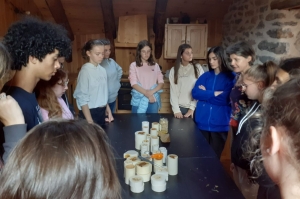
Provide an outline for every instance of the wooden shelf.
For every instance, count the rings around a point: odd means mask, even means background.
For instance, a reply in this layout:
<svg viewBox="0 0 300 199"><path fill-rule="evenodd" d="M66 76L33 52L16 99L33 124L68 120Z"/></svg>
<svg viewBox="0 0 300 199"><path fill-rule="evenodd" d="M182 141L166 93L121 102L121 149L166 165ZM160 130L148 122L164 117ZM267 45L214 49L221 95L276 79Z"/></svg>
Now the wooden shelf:
<svg viewBox="0 0 300 199"><path fill-rule="evenodd" d="M122 48L136 48L138 44L136 43L119 43L115 42L115 47Z"/></svg>

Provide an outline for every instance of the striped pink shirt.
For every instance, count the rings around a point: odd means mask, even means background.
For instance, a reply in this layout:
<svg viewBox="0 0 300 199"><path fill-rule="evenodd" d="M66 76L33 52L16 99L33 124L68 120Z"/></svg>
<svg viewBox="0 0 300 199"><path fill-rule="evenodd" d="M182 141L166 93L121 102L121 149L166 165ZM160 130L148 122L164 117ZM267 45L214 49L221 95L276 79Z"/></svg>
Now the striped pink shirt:
<svg viewBox="0 0 300 199"><path fill-rule="evenodd" d="M128 79L130 80L131 86L140 83L144 89L149 90L154 84L163 83L164 83L163 76L163 74L162 74L158 64L156 63L155 65L149 66L148 64L144 63L143 64L141 67L137 67L136 64L136 62L132 62L130 66L129 75Z"/></svg>

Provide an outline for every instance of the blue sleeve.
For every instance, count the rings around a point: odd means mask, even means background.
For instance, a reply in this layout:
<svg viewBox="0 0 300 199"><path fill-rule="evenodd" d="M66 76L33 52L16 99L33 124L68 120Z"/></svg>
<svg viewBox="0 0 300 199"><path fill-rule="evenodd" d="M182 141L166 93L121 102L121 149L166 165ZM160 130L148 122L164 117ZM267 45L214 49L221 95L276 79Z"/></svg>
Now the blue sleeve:
<svg viewBox="0 0 300 199"><path fill-rule="evenodd" d="M234 77L235 76L225 77L223 84L225 85L224 88L223 93L209 100L211 101L208 101L212 104L217 105L221 105L225 106L230 104L230 97L229 99L230 94L235 82Z"/></svg>
<svg viewBox="0 0 300 199"><path fill-rule="evenodd" d="M211 98L214 97L214 91L204 90L200 89L199 86L202 85L205 87L208 87L205 84L205 80L207 79L208 73L207 71L206 73L205 73L199 77L195 84L194 88L192 90L192 97L197 100L206 101Z"/></svg>
<svg viewBox="0 0 300 199"><path fill-rule="evenodd" d="M81 109L82 106L86 105L90 101L89 92L89 78L88 71L86 71L83 67L82 69L79 73L77 83L76 88L74 92L73 96L76 100L77 103L79 107L77 108Z"/></svg>
<svg viewBox="0 0 300 199"><path fill-rule="evenodd" d="M118 75L118 80L120 81L123 74L123 71L121 66L119 65L117 65L119 64L114 61L115 63Z"/></svg>

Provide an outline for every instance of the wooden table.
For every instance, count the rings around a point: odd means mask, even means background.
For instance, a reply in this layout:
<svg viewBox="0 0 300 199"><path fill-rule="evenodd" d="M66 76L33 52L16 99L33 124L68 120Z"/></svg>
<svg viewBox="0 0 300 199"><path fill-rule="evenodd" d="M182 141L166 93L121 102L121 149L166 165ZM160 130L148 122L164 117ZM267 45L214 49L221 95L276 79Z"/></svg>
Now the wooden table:
<svg viewBox="0 0 300 199"><path fill-rule="evenodd" d="M123 189L122 194L122 198L161 199L187 199L191 198L212 199L241 199L243 196L223 168L219 160L194 123L192 119L188 118L180 119L175 119L172 114L116 114L114 123L107 124L105 129L107 133L114 150L117 168L118 176ZM169 176L169 180L167 183L167 188L165 192L159 193L152 191L151 186L151 182L146 182L144 192L137 194L131 192L129 185L125 184L123 173L124 170L123 165L123 153L129 150L135 150L134 132L140 130L142 121L158 122L161 117L168 118L169 124L169 131L171 138L171 143L167 144L160 143L160 146L166 147L169 154L175 154L179 156L178 169L178 175L174 176Z"/></svg>

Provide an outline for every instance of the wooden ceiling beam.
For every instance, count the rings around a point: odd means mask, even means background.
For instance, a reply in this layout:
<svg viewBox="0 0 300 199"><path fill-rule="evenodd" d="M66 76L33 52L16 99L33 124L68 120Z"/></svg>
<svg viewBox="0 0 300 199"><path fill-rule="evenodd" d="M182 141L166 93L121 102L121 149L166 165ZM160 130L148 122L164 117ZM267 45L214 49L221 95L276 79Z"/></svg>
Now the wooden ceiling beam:
<svg viewBox="0 0 300 199"><path fill-rule="evenodd" d="M166 11L168 0L156 0L155 10L154 17L153 26L153 30L155 34L155 58L158 59L161 57L162 53L162 49L164 42L165 25L166 19Z"/></svg>
<svg viewBox="0 0 300 199"><path fill-rule="evenodd" d="M115 58L115 47L114 40L117 36L116 33L116 29L115 18L113 10L113 5L112 0L100 0L103 17L104 25L104 30L106 39L109 39L111 44L111 56L114 60Z"/></svg>
<svg viewBox="0 0 300 199"><path fill-rule="evenodd" d="M278 0L271 2L271 6L270 4L271 10L278 9L280 10L285 9L289 9L300 8L300 0Z"/></svg>
<svg viewBox="0 0 300 199"><path fill-rule="evenodd" d="M67 17L65 13L65 11L62 4L60 0L45 0L48 7L56 23L61 25L65 27L68 32L68 35L71 40L74 41L74 35L70 25Z"/></svg>

